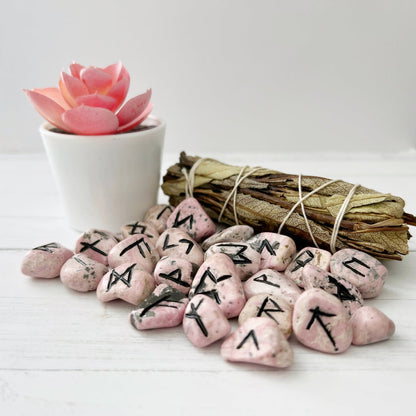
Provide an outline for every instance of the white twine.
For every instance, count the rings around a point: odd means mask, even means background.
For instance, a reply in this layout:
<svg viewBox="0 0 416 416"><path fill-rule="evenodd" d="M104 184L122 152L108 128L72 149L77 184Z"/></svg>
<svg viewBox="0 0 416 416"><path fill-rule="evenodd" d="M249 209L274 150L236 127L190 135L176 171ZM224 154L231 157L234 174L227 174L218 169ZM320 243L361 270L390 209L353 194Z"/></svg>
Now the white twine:
<svg viewBox="0 0 416 416"><path fill-rule="evenodd" d="M315 247L319 248L312 231L308 220L303 202L311 196L333 183L339 181L339 179L331 180L325 183L302 197L302 188L301 184L302 174L298 175L298 185L299 199L287 214L281 223L277 232L280 234L286 222L300 204L307 229L313 242ZM239 225L236 206L237 194L237 190L241 183L248 177L262 168L258 167L254 168L242 177L244 171L249 167L245 165L238 174L233 188L226 199L218 217L218 222L220 222L227 206L231 198L233 198L233 212L236 225ZM347 211L350 202L356 190L360 185L356 183L351 189L345 199L335 219L330 242L330 249L332 253L336 253L336 243L341 223ZM189 172L183 167L182 171L186 180L185 189L186 198L193 197L193 194L196 170L203 161L208 160L207 158L200 158L194 163Z"/></svg>
<svg viewBox="0 0 416 416"><path fill-rule="evenodd" d="M195 178L195 174L197 169L202 162L208 160L207 158L199 158L193 165L189 171L188 173L186 169L187 168L182 168L182 172L184 175L186 182L185 186L185 190L186 198L193 197L194 184Z"/></svg>
<svg viewBox="0 0 416 416"><path fill-rule="evenodd" d="M309 221L306 215L304 204L302 200L302 192L301 179L302 175L300 174L299 173L298 182L299 200L302 201L301 204L301 208L306 225L311 238L315 246L315 247L319 248L319 247L312 232L309 222Z"/></svg>
<svg viewBox="0 0 416 416"><path fill-rule="evenodd" d="M279 227L278 232L280 234L282 230L283 227L288 219L299 205L308 198L314 194L325 188L327 186L335 182L339 181L338 179L336 180L332 180L322 185L304 196L297 201L291 209L283 220Z"/></svg>
<svg viewBox="0 0 416 416"><path fill-rule="evenodd" d="M314 242L315 246L319 248L314 237L308 220L305 211L303 202L309 197L323 189L327 186L340 180L338 179L329 181L323 184L309 193L302 197L301 188L301 173L298 179L299 199L294 205L283 220L278 229L278 234L280 234L285 224L288 219L293 213L298 206L301 205L302 212L304 217L307 228L313 242ZM330 242L330 249L332 253L336 253L336 242L338 235L341 223L346 212L349 204L356 190L360 185L356 183L351 189L349 193L345 199L339 211L335 220Z"/></svg>
<svg viewBox="0 0 416 416"><path fill-rule="evenodd" d="M349 204L356 190L360 185L356 184L350 191L349 193L345 199L343 204L342 205L334 223L334 226L333 231L331 236L330 247L332 253L336 253L336 242L341 222L347 210Z"/></svg>
<svg viewBox="0 0 416 416"><path fill-rule="evenodd" d="M223 206L218 217L218 222L220 222L224 213L226 207L232 197L233 197L233 210L235 222L236 225L239 225L236 206L237 196L237 190L240 185L244 180L255 172L261 169L260 167L253 168L253 169L243 176L242 175L244 171L244 170L248 168L248 166L242 167L235 181L234 187L233 188L230 192L226 200L225 201Z"/></svg>

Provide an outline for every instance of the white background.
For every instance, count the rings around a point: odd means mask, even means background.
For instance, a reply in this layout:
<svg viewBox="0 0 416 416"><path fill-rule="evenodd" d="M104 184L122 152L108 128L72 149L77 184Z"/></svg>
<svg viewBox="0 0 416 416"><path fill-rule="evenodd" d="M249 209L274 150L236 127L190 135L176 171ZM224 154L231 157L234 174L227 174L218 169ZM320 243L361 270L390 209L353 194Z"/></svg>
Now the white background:
<svg viewBox="0 0 416 416"><path fill-rule="evenodd" d="M37 130L41 120L20 89L57 85L60 72L74 60L86 65L105 66L120 59L130 72L132 79L130 97L153 87L154 112L168 121L165 151L172 153L182 150L197 154L223 152L338 151L357 152L406 150L415 147L416 114L416 1L344 0L286 1L275 0L145 1L74 0L63 2L53 0L1 1L0 50L1 55L0 152L43 151Z"/></svg>

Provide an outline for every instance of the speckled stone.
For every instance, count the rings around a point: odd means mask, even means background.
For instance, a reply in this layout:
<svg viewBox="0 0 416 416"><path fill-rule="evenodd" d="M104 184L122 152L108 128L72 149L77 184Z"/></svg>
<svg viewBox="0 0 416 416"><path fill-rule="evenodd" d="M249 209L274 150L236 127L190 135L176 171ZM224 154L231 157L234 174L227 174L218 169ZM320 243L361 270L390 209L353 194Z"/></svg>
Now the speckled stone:
<svg viewBox="0 0 416 416"><path fill-rule="evenodd" d="M217 303L209 297L204 295L195 295L186 307L183 323L183 327L185 334L192 344L201 348L209 345L228 335L231 329L231 326L223 312Z"/></svg>
<svg viewBox="0 0 416 416"><path fill-rule="evenodd" d="M313 247L306 247L299 252L294 259L288 266L285 271L285 276L294 281L298 286L303 287L302 277L302 273L303 267L307 264L312 264L324 270L329 271L329 267L331 255L329 251L324 250Z"/></svg>
<svg viewBox="0 0 416 416"><path fill-rule="evenodd" d="M238 322L241 325L250 318L257 317L264 317L272 319L277 325L287 339L292 334L292 306L284 300L267 294L260 294L249 298L239 316Z"/></svg>
<svg viewBox="0 0 416 416"><path fill-rule="evenodd" d="M352 343L355 345L365 345L385 340L391 338L395 331L395 325L393 321L382 312L376 308L371 306L364 306L355 312L351 319L353 334Z"/></svg>
<svg viewBox="0 0 416 416"><path fill-rule="evenodd" d="M327 271L323 270L316 266L308 264L303 268L302 274L304 289L319 288L337 297L343 304L349 316L350 316L359 308L363 306L364 302L361 293L353 284L346 280Z"/></svg>
<svg viewBox="0 0 416 416"><path fill-rule="evenodd" d="M185 198L175 209L169 217L167 221L167 228L178 228L184 231L194 239L195 241L200 242L216 232L216 225L206 213L198 201L194 198Z"/></svg>
<svg viewBox="0 0 416 416"><path fill-rule="evenodd" d="M231 242L242 242L250 238L254 233L253 228L247 225L236 225L234 226L228 227L214 234L202 242L201 247L204 251L208 250L211 246L218 243Z"/></svg>
<svg viewBox="0 0 416 416"><path fill-rule="evenodd" d="M293 307L296 301L302 292L302 291L294 282L287 278L284 274L271 269L265 269L259 271L244 283L244 291L247 298L251 298L251 297L262 293L275 296L288 302Z"/></svg>
<svg viewBox="0 0 416 416"><path fill-rule="evenodd" d="M114 268L125 263L136 263L150 273L152 273L156 264L160 258L157 250L149 238L143 234L135 234L123 240L113 247L109 253L108 257L109 267Z"/></svg>
<svg viewBox="0 0 416 416"><path fill-rule="evenodd" d="M108 272L108 267L82 254L76 254L65 262L65 263L61 269L60 278L63 284L71 289L81 292L86 292L95 290L103 276Z"/></svg>
<svg viewBox="0 0 416 416"><path fill-rule="evenodd" d="M130 313L129 318L133 327L139 330L174 327L180 325L182 322L186 306L190 300L181 292L165 284L159 284L148 298L139 303L138 308Z"/></svg>
<svg viewBox="0 0 416 416"><path fill-rule="evenodd" d="M174 207L164 204L158 204L160 205L155 205L150 208L146 213L143 220L147 223L152 224L160 235L167 228L166 225L167 220L173 211Z"/></svg>
<svg viewBox="0 0 416 416"><path fill-rule="evenodd" d="M97 298L102 302L108 302L117 299L121 299L134 305L138 305L142 301L150 295L156 286L153 276L141 267L134 263L125 263L106 273L101 280L97 288Z"/></svg>
<svg viewBox="0 0 416 416"><path fill-rule="evenodd" d="M334 296L321 289L306 289L298 299L295 305L293 313L293 331L297 339L303 344L310 348L323 352L336 354L344 352L351 345L352 337L352 327L347 313L342 303Z"/></svg>
<svg viewBox="0 0 416 416"><path fill-rule="evenodd" d="M176 289L185 294L189 293L194 274L196 273L197 269L192 263L185 259L165 256L160 259L155 268L154 273L154 277L157 284L166 284Z"/></svg>
<svg viewBox="0 0 416 416"><path fill-rule="evenodd" d="M246 321L224 341L221 347L221 354L224 359L233 362L243 362L264 365L279 368L285 368L290 366L293 362L293 352L285 337L275 322L268 318L256 317L251 318Z"/></svg>
<svg viewBox="0 0 416 416"><path fill-rule="evenodd" d="M358 288L365 299L369 298L373 298L379 295L382 290L387 277L388 272L385 266L378 260L366 253L352 249L342 249L334 254L331 258L330 264L331 272L340 276L349 281Z"/></svg>
<svg viewBox="0 0 416 416"><path fill-rule="evenodd" d="M75 251L78 255L78 253L84 254L93 259L105 265L108 265L108 254L110 251L118 242L114 234L103 230L91 229L84 233L80 236L76 243Z"/></svg>
<svg viewBox="0 0 416 416"><path fill-rule="evenodd" d="M246 242L254 249L261 254L261 261L260 268L265 269L269 268L278 271L284 271L293 259L296 253L296 246L294 240L287 236L270 232L264 232L256 235Z"/></svg>
<svg viewBox="0 0 416 416"><path fill-rule="evenodd" d="M155 246L158 238L159 238L159 234L155 227L152 224L141 221L133 221L129 223L122 226L121 230L123 238L127 238L132 235L141 234L145 234L151 241Z"/></svg>
<svg viewBox="0 0 416 416"><path fill-rule="evenodd" d="M181 230L176 228L168 228L160 236L157 242L156 247L159 253L160 257L169 256L167 257L181 258L185 259L197 266L200 266L204 260L204 254L198 243L189 236L188 234Z"/></svg>
<svg viewBox="0 0 416 416"><path fill-rule="evenodd" d="M55 278L59 276L62 265L75 253L56 242L52 242L41 246L36 247L27 252L22 261L21 268L22 273L28 276L38 278Z"/></svg>
<svg viewBox="0 0 416 416"><path fill-rule="evenodd" d="M234 263L239 273L241 281L243 281L257 272L260 268L260 255L258 252L251 248L249 244L242 242L237 243L233 242L226 242L224 243L218 243L211 246L205 253L205 259L216 253L222 253L227 255Z"/></svg>
<svg viewBox="0 0 416 416"><path fill-rule="evenodd" d="M189 296L191 298L196 295L201 294L209 296L217 302L227 318L238 316L245 304L245 298L239 274L232 260L227 255L220 253L212 255L202 264L194 278Z"/></svg>

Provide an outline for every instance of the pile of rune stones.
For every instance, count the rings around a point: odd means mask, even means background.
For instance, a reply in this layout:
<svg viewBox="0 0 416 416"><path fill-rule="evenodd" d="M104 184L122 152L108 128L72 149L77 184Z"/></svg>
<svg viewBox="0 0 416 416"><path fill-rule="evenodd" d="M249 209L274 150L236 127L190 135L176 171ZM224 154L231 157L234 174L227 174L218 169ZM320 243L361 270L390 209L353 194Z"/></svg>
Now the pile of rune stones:
<svg viewBox="0 0 416 416"><path fill-rule="evenodd" d="M228 361L247 362L282 368L290 366L293 361L293 351L287 339L293 334L299 342L312 349L328 353L343 353L351 344L364 345L391 338L396 326L385 314L373 307L364 305L363 299L377 297L382 290L387 276L387 269L376 259L365 253L352 249L343 249L334 254L322 249L307 247L297 252L294 241L288 236L270 232L255 234L251 226L237 225L226 228L215 225L195 198L187 198L175 208L168 205L157 205L150 208L143 219L123 226L119 234L93 229L82 234L76 243L75 253L56 242L36 247L28 252L22 262L22 273L35 278L54 278L59 276L64 285L78 292L96 291L99 301L104 302L121 299L135 306L129 317L131 325L138 330L173 327L182 324L184 332L191 343L200 349L226 337L221 346L221 355ZM238 317L238 327L231 335L230 319Z"/></svg>

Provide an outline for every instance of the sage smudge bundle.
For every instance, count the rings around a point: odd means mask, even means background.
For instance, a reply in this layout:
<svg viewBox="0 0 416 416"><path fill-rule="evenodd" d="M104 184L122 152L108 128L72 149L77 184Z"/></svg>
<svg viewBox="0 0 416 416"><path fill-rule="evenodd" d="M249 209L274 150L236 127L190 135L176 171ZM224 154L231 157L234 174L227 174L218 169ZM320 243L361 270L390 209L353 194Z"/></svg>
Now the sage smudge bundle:
<svg viewBox="0 0 416 416"><path fill-rule="evenodd" d="M416 217L403 211L405 203L402 198L345 182L340 180L332 181L324 177L294 175L263 168L244 168L228 165L212 159L203 159L192 173L193 195L201 204L212 219L217 220L221 212L221 221L229 225L235 225L237 219L242 224L251 225L257 232L264 231L278 232L280 226L284 221L283 232L305 245L315 244L324 249L331 249L331 237L333 251L345 248L354 248L368 253L376 257L401 260L401 256L408 253L409 225L416 225ZM187 173L200 158L189 156L182 152L178 163L170 167L163 179L162 189L170 198L170 203L176 206L185 198L189 180ZM304 196L318 189L318 191L304 199L303 206L299 204L300 194ZM338 230L334 237L334 224ZM287 215L293 209L292 215Z"/></svg>

